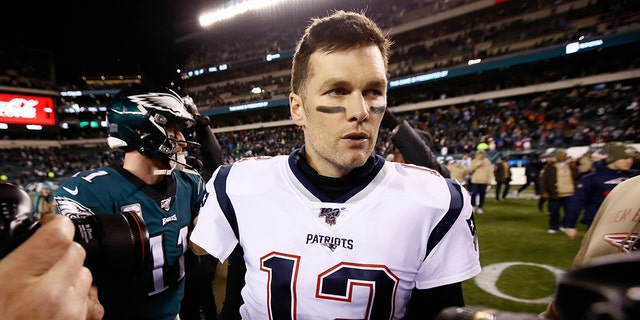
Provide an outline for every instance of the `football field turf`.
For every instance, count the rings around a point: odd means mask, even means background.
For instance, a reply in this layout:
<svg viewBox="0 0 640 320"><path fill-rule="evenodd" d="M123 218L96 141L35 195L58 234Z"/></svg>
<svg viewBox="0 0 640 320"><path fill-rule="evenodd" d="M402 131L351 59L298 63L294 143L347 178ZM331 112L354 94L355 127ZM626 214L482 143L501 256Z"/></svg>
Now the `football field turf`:
<svg viewBox="0 0 640 320"><path fill-rule="evenodd" d="M511 193L505 202L495 202L495 192L492 188L487 194L483 214L475 214L475 218L479 242L481 264L483 268L482 273L475 278L467 281L463 284L466 305L484 306L511 312L539 313L543 311L555 289L555 285L559 276L568 270L579 247L585 232L584 225L578 224L578 238L571 240L562 231L555 234L548 234L548 211L545 203L542 213L538 209L538 200L532 198L532 193L526 193L515 199Z"/></svg>

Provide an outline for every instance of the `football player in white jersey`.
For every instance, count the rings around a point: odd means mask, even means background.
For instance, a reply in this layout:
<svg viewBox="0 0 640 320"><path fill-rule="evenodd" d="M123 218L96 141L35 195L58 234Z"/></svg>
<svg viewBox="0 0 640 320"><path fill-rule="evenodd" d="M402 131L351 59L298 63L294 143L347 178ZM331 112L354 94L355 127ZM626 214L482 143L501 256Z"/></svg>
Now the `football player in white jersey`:
<svg viewBox="0 0 640 320"><path fill-rule="evenodd" d="M469 194L457 183L428 168L386 161L373 152L387 101L387 64L391 42L374 22L361 13L337 11L326 18L314 18L298 44L293 60L290 108L292 119L304 132L304 146L287 156L245 159L219 168L208 182L197 224L191 236L194 250L204 250L224 262L239 244L246 268L240 312L243 319L431 319L446 307L464 305L461 282L476 276L481 271L478 246Z"/></svg>

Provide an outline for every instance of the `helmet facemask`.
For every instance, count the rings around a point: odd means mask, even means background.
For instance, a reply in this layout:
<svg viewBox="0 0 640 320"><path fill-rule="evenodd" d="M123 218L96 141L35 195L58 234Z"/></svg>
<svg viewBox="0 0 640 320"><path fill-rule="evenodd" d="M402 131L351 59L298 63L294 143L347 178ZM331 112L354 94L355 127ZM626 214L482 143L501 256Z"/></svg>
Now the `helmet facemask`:
<svg viewBox="0 0 640 320"><path fill-rule="evenodd" d="M187 146L196 145L199 147L199 143L187 140L188 134L186 133L193 125L193 121L189 119L177 118L170 119L159 112L150 116L150 121L156 125L163 133L165 138L163 142L152 152L147 155L168 161L170 169L155 170L153 174L160 175L168 175L175 170L182 170L193 169L187 162L187 155L188 157ZM143 144L148 135L142 134L141 139ZM172 135L168 134L170 130L175 130L176 134ZM182 141L177 134L178 131L182 133ZM179 151L179 143L185 145Z"/></svg>

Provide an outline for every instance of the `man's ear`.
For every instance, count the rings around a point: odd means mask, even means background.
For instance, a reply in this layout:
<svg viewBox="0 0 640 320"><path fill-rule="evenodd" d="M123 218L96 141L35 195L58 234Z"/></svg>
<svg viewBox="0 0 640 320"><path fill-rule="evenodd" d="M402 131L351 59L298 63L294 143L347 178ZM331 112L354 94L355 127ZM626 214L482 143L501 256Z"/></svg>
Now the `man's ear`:
<svg viewBox="0 0 640 320"><path fill-rule="evenodd" d="M294 93L290 93L289 100L291 117L295 124L302 127L305 123L304 110L302 99L300 96Z"/></svg>

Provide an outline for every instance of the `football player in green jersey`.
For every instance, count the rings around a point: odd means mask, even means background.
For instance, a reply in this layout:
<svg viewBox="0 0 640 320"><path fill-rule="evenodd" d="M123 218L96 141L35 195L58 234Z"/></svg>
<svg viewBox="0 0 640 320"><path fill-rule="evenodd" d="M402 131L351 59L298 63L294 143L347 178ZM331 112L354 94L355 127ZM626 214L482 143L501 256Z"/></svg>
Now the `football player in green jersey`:
<svg viewBox="0 0 640 320"><path fill-rule="evenodd" d="M210 130L197 130L198 142L188 141L183 133L196 126L196 120L179 95L172 90L145 86L136 86L124 89L116 95L107 108L108 142L110 148L125 151L122 167L106 166L78 173L62 183L55 198L59 213L73 218L89 215L134 213L143 219L149 234L149 268L141 275L112 276L106 275L97 279L99 299L105 309L105 319L143 319L172 320L177 318L184 293L185 264L184 257L193 220L204 194L203 177L186 163L185 151L188 146L200 144L214 148L219 146ZM205 157L206 167L218 167L221 158ZM111 259L118 259L118 253L113 251Z"/></svg>

